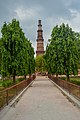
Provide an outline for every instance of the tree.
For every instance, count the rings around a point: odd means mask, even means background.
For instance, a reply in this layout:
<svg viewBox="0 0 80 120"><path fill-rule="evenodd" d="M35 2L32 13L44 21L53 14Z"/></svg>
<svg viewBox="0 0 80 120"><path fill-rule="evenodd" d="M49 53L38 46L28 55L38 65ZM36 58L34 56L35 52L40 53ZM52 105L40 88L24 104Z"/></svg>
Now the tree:
<svg viewBox="0 0 80 120"><path fill-rule="evenodd" d="M77 41L78 52L79 56L79 60L78 69L80 69L80 33L76 32L78 33L75 33L75 34Z"/></svg>
<svg viewBox="0 0 80 120"><path fill-rule="evenodd" d="M1 50L2 42L0 38L0 75L1 73L1 67L2 55Z"/></svg>
<svg viewBox="0 0 80 120"><path fill-rule="evenodd" d="M66 74L67 78L68 81L69 79L69 75L71 74L75 74L73 75L77 74L78 68L78 59L79 61L78 57L79 58L77 43L77 39L75 35L75 32L73 31L72 30L68 25L65 25L64 23L60 26L57 25L57 26L53 28L51 36L50 43L47 47L46 50L46 56L45 54L46 58L47 66L47 70L49 70L49 73L56 73L56 75L61 74Z"/></svg>
<svg viewBox="0 0 80 120"><path fill-rule="evenodd" d="M34 50L29 40L28 43L28 47L27 45L28 51L28 73L31 78L31 74L35 72L35 63L34 54Z"/></svg>
<svg viewBox="0 0 80 120"><path fill-rule="evenodd" d="M43 55L38 55L36 58L36 71L40 72L44 72L45 70L45 60Z"/></svg>
<svg viewBox="0 0 80 120"><path fill-rule="evenodd" d="M29 74L29 66L33 65L32 64L31 62L29 65L29 60L31 59L29 59L31 56L32 54L32 59L34 62L34 52L31 51L32 49L31 43L29 41L25 36L22 30L22 29L19 24L19 23L20 22L15 19L13 19L12 22L7 24L6 21L4 24L1 31L2 33L2 39L1 37L2 45L1 50L2 58L1 73L3 77L11 75L13 76L13 81L15 84L15 76L18 75L25 75ZM35 68L35 65L34 66Z"/></svg>

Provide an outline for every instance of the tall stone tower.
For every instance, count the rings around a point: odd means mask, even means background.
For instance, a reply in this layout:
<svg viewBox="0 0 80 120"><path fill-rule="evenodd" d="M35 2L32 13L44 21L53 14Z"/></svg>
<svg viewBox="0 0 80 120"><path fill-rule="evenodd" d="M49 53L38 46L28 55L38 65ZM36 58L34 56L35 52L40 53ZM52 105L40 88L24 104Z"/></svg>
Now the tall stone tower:
<svg viewBox="0 0 80 120"><path fill-rule="evenodd" d="M37 35L38 33L37 38L37 45L36 56L43 54L44 54L44 42L43 44L44 40L43 37L43 33L41 21L40 19L38 22L38 26Z"/></svg>

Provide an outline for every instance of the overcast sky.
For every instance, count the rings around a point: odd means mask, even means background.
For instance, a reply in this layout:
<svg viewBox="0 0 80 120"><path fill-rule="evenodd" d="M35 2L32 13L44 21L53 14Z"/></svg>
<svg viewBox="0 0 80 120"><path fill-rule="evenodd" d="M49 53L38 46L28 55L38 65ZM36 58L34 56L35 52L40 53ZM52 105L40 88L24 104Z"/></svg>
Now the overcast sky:
<svg viewBox="0 0 80 120"><path fill-rule="evenodd" d="M1 29L2 24L3 26L4 21L9 22L11 22L12 19L15 18L20 21L20 24L26 36L26 37L30 39L36 51L36 44L37 32L37 28L38 20L41 19L42 21L43 29L44 41L45 47L47 43L47 41L50 37L51 32L53 27L57 24L59 25L64 22L64 23L68 23L75 31L80 31L80 0L0 0L0 31ZM1 38L1 34L0 32L0 36Z"/></svg>

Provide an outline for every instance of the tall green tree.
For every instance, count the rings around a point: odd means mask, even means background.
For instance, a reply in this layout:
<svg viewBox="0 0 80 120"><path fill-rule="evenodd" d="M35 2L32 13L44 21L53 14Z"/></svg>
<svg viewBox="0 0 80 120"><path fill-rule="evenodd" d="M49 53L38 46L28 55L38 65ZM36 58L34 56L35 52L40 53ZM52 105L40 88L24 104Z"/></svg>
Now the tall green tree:
<svg viewBox="0 0 80 120"><path fill-rule="evenodd" d="M1 37L2 45L1 50L2 58L1 73L3 77L11 75L13 76L13 81L15 84L15 76L18 75L25 75L29 74L29 68L32 64L31 62L29 65L29 60L31 60L31 59L29 59L32 54L32 60L35 60L34 59L34 52L31 52L35 50L32 50L32 46L29 44L31 44L27 38L25 36L23 32L21 27L20 26L19 21L18 21L15 19L13 19L12 22L7 24L6 21L4 24L1 31L2 33L2 39ZM35 65L34 66L35 68Z"/></svg>
<svg viewBox="0 0 80 120"><path fill-rule="evenodd" d="M0 75L1 73L1 67L2 55L1 51L2 43L1 39L0 38Z"/></svg>
<svg viewBox="0 0 80 120"><path fill-rule="evenodd" d="M79 56L79 60L78 69L80 69L80 33L76 32L78 33L75 33L75 34L77 41L78 52Z"/></svg>
<svg viewBox="0 0 80 120"><path fill-rule="evenodd" d="M32 46L30 41L28 41L28 47L27 45L28 51L28 73L30 77L31 75L31 74L35 72L35 63L34 54L34 50Z"/></svg>
<svg viewBox="0 0 80 120"><path fill-rule="evenodd" d="M66 74L67 78L68 81L69 79L69 75L71 74L75 74L73 75L77 74L78 70L78 61L79 56L77 44L77 39L74 31L72 31L72 29L67 25L69 24L65 25L64 23L60 26L58 26L58 25L53 28L51 36L50 43L47 47L46 49L46 53L45 57L46 55L47 68L49 73L56 73L56 75L61 74Z"/></svg>

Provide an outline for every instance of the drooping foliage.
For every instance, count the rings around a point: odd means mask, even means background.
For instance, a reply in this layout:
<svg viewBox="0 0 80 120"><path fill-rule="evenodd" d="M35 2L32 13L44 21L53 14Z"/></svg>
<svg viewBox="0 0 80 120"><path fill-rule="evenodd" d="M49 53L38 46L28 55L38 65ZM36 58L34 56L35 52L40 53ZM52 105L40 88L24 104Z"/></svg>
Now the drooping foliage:
<svg viewBox="0 0 80 120"><path fill-rule="evenodd" d="M50 44L48 46L47 44L45 57L46 59L47 69L49 73L58 75L59 74L66 74L67 78L68 81L69 79L69 75L74 74L74 75L77 74L78 70L79 53L78 51L77 40L80 38L76 37L76 33L73 31L72 30L68 25L69 24L65 25L64 23L60 26L58 26L58 25L53 28L51 36L51 39L49 39Z"/></svg>
<svg viewBox="0 0 80 120"><path fill-rule="evenodd" d="M28 74L30 75L35 72L35 59L33 59L34 57L34 50L32 46L31 48L31 44L29 40L28 42Z"/></svg>
<svg viewBox="0 0 80 120"><path fill-rule="evenodd" d="M1 73L1 63L2 55L1 50L2 42L0 38L0 75Z"/></svg>
<svg viewBox="0 0 80 120"><path fill-rule="evenodd" d="M78 52L79 60L78 69L80 69L80 33L76 32L78 33L75 33L75 34L77 41Z"/></svg>
<svg viewBox="0 0 80 120"><path fill-rule="evenodd" d="M15 83L15 76L18 75L26 75L30 73L32 74L34 71L35 66L34 57L34 50L30 42L25 36L23 32L21 27L20 26L19 21L18 21L15 19L13 19L12 22L7 24L6 21L3 25L1 32L2 32L2 36L1 41L2 41L1 52L2 55L1 60L1 73L3 77L11 75L13 76L13 80ZM34 61L30 63L30 60ZM30 70L29 68L30 66Z"/></svg>

